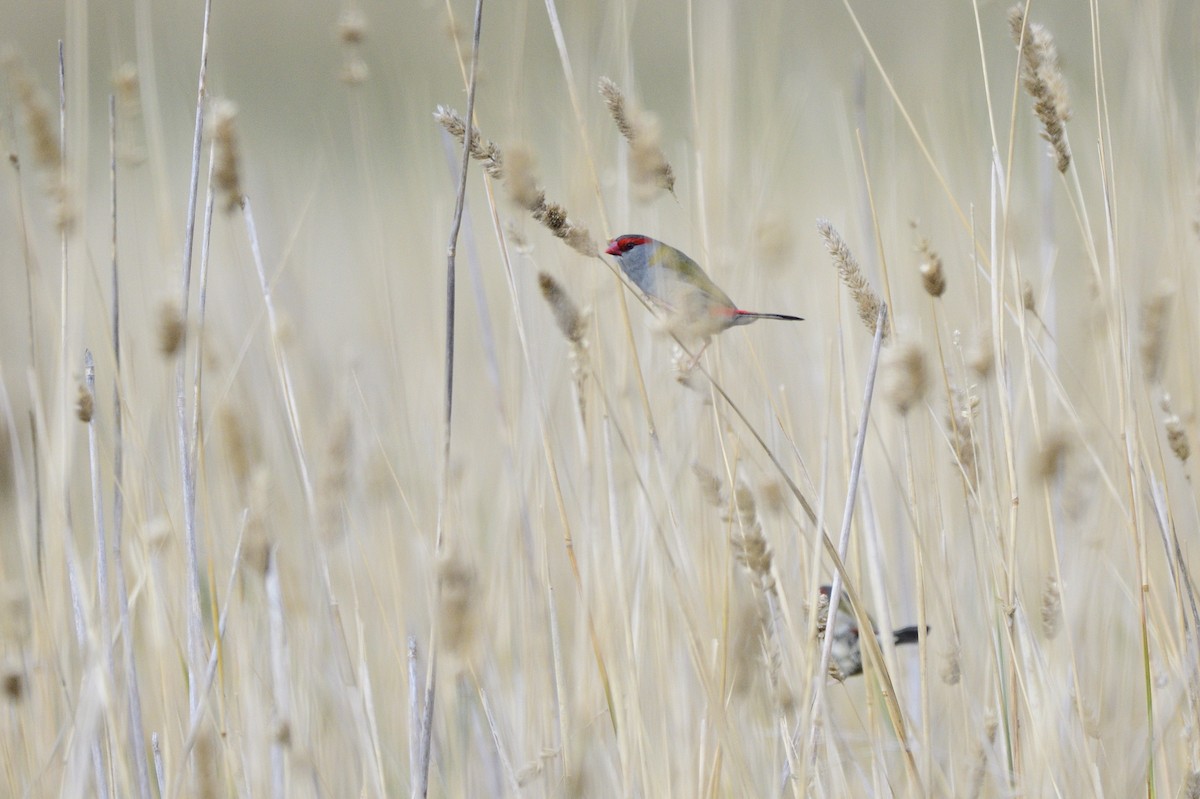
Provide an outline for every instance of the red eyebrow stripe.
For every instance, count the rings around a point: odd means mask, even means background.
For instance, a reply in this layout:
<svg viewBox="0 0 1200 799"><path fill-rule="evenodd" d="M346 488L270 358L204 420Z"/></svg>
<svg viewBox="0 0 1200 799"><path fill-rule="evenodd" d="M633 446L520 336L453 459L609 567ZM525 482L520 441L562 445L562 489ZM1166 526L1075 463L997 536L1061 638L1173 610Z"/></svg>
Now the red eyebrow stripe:
<svg viewBox="0 0 1200 799"><path fill-rule="evenodd" d="M642 245L650 242L649 237L634 235L626 235L617 240L624 250L624 248Z"/></svg>

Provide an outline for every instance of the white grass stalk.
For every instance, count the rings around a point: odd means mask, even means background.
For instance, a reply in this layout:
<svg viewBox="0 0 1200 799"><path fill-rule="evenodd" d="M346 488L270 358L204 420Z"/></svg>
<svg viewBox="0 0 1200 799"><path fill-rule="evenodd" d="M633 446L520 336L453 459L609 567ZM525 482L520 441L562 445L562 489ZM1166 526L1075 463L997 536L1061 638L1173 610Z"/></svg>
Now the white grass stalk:
<svg viewBox="0 0 1200 799"><path fill-rule="evenodd" d="M415 635L408 634L407 641L408 703L409 712L408 723L409 767L412 790L416 791L416 782L420 767L421 739L421 711L418 672L417 639Z"/></svg>
<svg viewBox="0 0 1200 799"><path fill-rule="evenodd" d="M281 340L281 329L272 295L271 283L267 275L249 195L242 195L241 205L254 263L267 314L274 356L284 400L293 451L299 471L309 519L317 518L316 502L305 449L293 382L288 359Z"/></svg>
<svg viewBox="0 0 1200 799"><path fill-rule="evenodd" d="M202 33L188 200L184 229L180 295L180 314L183 324L182 338L176 363L175 391L178 455L180 462L184 520L187 605L187 658L189 677L189 708L193 714L199 705L199 673L203 659L203 626L200 599L200 573L195 512L195 486L190 455L186 391L188 303L191 289L191 273L204 119L204 109L207 92L207 70L211 0L205 0Z"/></svg>
<svg viewBox="0 0 1200 799"><path fill-rule="evenodd" d="M876 374L887 318L887 305L881 302L876 324L876 330L865 383L862 408L860 414L850 472L842 523L837 546L837 554L843 564L847 556L858 487L862 464ZM827 632L824 638L816 679L819 683L813 699L812 718L809 739L809 752L815 756L820 724L820 710L823 699L823 688L828 678L828 671L834 637ZM829 597L830 619L837 613L843 588L842 574L840 570L834 573Z"/></svg>
<svg viewBox="0 0 1200 799"><path fill-rule="evenodd" d="M287 796L287 755L291 745L292 732L291 703L291 684L288 664L289 658L286 635L282 591L278 566L278 554L274 547L268 556L268 565L264 580L266 594L269 627L268 646L272 682L271 687L274 717L270 732L271 738L270 749L271 787L272 795L278 799Z"/></svg>
<svg viewBox="0 0 1200 799"><path fill-rule="evenodd" d="M445 375L442 468L440 481L435 550L435 555L440 555L443 547L446 506L448 501L450 460L452 436L453 385L455 338L456 251L465 205L465 198L472 140L483 4L483 0L476 0L473 30L471 64L468 82L468 93L462 156L459 173L459 182L447 252ZM433 716L435 703L438 657L437 623L436 618L431 626L429 661L425 688L420 736L421 748L417 779L414 784L414 799L424 799L428 792Z"/></svg>
<svg viewBox="0 0 1200 799"><path fill-rule="evenodd" d="M225 592L226 600L223 604L217 627L217 639L212 645L199 689L200 697L206 696L212 685L216 672L221 641L224 637L236 580L241 571L243 542L250 510L244 510L241 517L238 540L233 556ZM171 786L171 793L166 793L165 781L166 773L163 768L157 733L152 734L152 747L156 765L160 797L174 797L180 794L182 782L188 772L187 760L195 744L205 715L199 705L190 715L188 727L179 755L180 765Z"/></svg>
<svg viewBox="0 0 1200 799"><path fill-rule="evenodd" d="M84 385L91 407L87 422L89 462L91 477L93 516L96 539L97 588L100 622L98 645L94 653L95 671L89 685L85 683L85 690L98 691L107 694L115 684L115 672L112 654L112 639L109 600L107 542L103 509L102 491L95 419L95 365L91 350L84 350ZM110 720L108 715L98 713L95 725L97 739L93 751L93 759L97 770L98 792L105 797L108 792L105 760L102 750L102 742L109 732Z"/></svg>
<svg viewBox="0 0 1200 799"><path fill-rule="evenodd" d="M123 408L121 394L121 359L120 292L117 225L118 213L117 174L117 131L115 96L109 94L109 135L111 234L111 325L114 365L113 388L113 508L112 563L116 591L129 717L129 745L137 781L139 799L150 799L151 793L142 718L142 709L127 585L122 553L124 496Z"/></svg>

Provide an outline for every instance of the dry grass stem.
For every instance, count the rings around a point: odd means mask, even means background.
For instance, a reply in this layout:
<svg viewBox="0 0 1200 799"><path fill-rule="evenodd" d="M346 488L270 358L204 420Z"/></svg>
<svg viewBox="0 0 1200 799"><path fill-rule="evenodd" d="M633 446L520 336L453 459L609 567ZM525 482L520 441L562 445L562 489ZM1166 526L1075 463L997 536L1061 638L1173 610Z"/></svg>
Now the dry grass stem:
<svg viewBox="0 0 1200 799"><path fill-rule="evenodd" d="M660 146L659 122L653 115L637 111L630 107L621 89L606 76L599 79L599 90L619 131L630 146L630 164L635 186L639 188L644 198L648 199L660 189L673 194L675 179L673 170Z"/></svg>
<svg viewBox="0 0 1200 799"><path fill-rule="evenodd" d="M870 332L874 333L881 306L881 300L870 285L846 242L828 220L818 219L817 228L833 261L842 282L849 290L858 310L859 316ZM883 323L885 340L888 339L890 323L885 314Z"/></svg>
<svg viewBox="0 0 1200 799"><path fill-rule="evenodd" d="M1020 50L1021 68L1021 80L1026 90L1034 100L1034 110L1043 126L1043 136L1054 150L1058 172L1065 173L1071 162L1071 153L1067 140L1064 126L1071 116L1070 104L1053 37L1042 25L1035 23L1026 24L1023 7L1018 4L1009 9L1008 18L1013 38Z"/></svg>

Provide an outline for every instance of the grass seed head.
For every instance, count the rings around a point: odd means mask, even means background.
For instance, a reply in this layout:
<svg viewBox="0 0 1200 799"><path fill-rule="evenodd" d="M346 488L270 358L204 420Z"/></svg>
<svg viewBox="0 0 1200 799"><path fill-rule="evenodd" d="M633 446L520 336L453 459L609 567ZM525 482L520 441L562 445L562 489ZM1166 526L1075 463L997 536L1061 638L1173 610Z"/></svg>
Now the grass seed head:
<svg viewBox="0 0 1200 799"><path fill-rule="evenodd" d="M933 250L930 240L924 236L919 236L917 250L922 259L919 269L923 287L927 294L935 298L941 297L945 292L946 284L942 260L939 254Z"/></svg>
<svg viewBox="0 0 1200 799"><path fill-rule="evenodd" d="M76 404L76 413L78 420L86 424L91 422L94 414L94 394L81 382L78 387L78 392Z"/></svg>
<svg viewBox="0 0 1200 799"><path fill-rule="evenodd" d="M929 388L929 371L923 350L914 342L905 342L890 353L885 366L885 394L892 405L901 415L905 415L915 406L922 401Z"/></svg>
<svg viewBox="0 0 1200 799"><path fill-rule="evenodd" d="M1035 113L1043 125L1043 136L1050 144L1055 154L1057 170L1064 173L1070 165L1071 153L1066 137L1065 124L1071 114L1065 79L1062 74L1053 37L1042 25L1027 22L1024 16L1024 7L1018 3L1009 10L1008 17L1013 38L1019 49L1021 64L1021 82L1033 99Z"/></svg>
<svg viewBox="0 0 1200 799"><path fill-rule="evenodd" d="M1057 579L1051 575L1046 578L1046 583L1042 598L1041 613L1042 627L1047 639L1053 639L1061 628L1062 618L1062 606L1061 595Z"/></svg>
<svg viewBox="0 0 1200 799"><path fill-rule="evenodd" d="M351 7L343 10L338 17L337 26L338 37L343 44L352 46L361 44L365 38L367 30L367 21L365 13L359 7Z"/></svg>
<svg viewBox="0 0 1200 799"><path fill-rule="evenodd" d="M1163 371L1167 332L1170 320L1172 289L1165 285L1161 285L1142 303L1141 348L1143 372L1148 382L1157 383L1161 381Z"/></svg>
<svg viewBox="0 0 1200 799"><path fill-rule="evenodd" d="M672 168L661 148L659 126L656 118L649 114L634 111L627 102L623 92L613 81L603 76L599 82L599 90L618 130L628 143L630 150L630 164L634 182L644 199L650 199L659 189L673 193L675 179Z"/></svg>
<svg viewBox="0 0 1200 799"><path fill-rule="evenodd" d="M483 137L476 126L471 125L470 157L479 162L486 173L494 179L499 180L504 177L504 160L500 148L492 141ZM443 128L461 144L466 134L467 126L461 115L453 109L439 105L433 115Z"/></svg>
<svg viewBox="0 0 1200 799"><path fill-rule="evenodd" d="M240 182L239 153L239 143L236 124L237 108L235 104L225 99L218 99L213 102L210 133L216 148L214 178L218 190L224 198L225 209L228 213L241 205L243 194Z"/></svg>
<svg viewBox="0 0 1200 799"><path fill-rule="evenodd" d="M160 305L158 327L158 343L160 353L167 358L171 358L177 355L184 341L186 327L179 306L173 301L165 301Z"/></svg>
<svg viewBox="0 0 1200 799"><path fill-rule="evenodd" d="M818 219L817 228L833 261L842 282L849 290L858 310L859 316L870 332L874 335L879 317L882 302L870 285L846 242L828 220ZM885 313L883 321L885 341L889 336L890 322Z"/></svg>
<svg viewBox="0 0 1200 799"><path fill-rule="evenodd" d="M438 562L438 580L439 584L438 603L439 616L444 643L448 652L462 659L469 659L478 635L478 621L480 598L479 580L476 570L465 558L454 554L446 554Z"/></svg>

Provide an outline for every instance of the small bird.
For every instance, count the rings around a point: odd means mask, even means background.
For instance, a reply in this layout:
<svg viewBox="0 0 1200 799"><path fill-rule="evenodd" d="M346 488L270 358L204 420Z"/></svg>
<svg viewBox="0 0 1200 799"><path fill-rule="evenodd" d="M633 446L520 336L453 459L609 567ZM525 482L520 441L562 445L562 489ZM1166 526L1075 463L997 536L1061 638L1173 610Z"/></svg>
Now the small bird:
<svg viewBox="0 0 1200 799"><path fill-rule="evenodd" d="M654 304L668 313L668 329L675 333L702 340L705 348L712 336L734 326L749 324L758 319L802 321L800 317L771 313L761 313L742 310L715 284L695 261L679 250L647 236L627 233L611 240L604 252L615 257L624 273ZM693 360L693 366L703 352L703 346Z"/></svg>
<svg viewBox="0 0 1200 799"><path fill-rule="evenodd" d="M844 593L840 598L838 609L826 626L826 635L832 634L833 640L831 655L830 672L840 681L863 672L863 658L860 645L858 621ZM893 634L895 645L914 643L919 641L921 634L919 626L910 626L895 630ZM828 602L831 592L831 585L822 585L819 590Z"/></svg>

